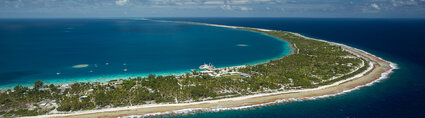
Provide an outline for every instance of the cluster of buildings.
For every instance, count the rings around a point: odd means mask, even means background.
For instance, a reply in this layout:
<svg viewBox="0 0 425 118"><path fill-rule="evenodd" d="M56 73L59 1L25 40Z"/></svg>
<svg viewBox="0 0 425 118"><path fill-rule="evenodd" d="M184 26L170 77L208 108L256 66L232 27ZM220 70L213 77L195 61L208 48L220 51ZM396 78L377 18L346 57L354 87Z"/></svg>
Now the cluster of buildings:
<svg viewBox="0 0 425 118"><path fill-rule="evenodd" d="M205 71L200 71L200 73L207 74L213 77L218 77L232 75L241 75L243 77L251 77L251 75L244 73L236 71L240 68L246 67L244 66L239 66L224 68L215 68L215 66L211 64L204 64L202 65L198 68Z"/></svg>

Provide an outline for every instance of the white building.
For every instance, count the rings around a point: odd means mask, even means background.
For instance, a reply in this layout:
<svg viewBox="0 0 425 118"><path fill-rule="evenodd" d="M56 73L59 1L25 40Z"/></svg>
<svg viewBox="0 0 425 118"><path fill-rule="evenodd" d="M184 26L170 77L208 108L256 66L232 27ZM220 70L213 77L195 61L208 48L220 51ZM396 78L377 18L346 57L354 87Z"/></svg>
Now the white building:
<svg viewBox="0 0 425 118"><path fill-rule="evenodd" d="M214 65L210 64L204 64L200 66L199 69L213 70L215 69Z"/></svg>

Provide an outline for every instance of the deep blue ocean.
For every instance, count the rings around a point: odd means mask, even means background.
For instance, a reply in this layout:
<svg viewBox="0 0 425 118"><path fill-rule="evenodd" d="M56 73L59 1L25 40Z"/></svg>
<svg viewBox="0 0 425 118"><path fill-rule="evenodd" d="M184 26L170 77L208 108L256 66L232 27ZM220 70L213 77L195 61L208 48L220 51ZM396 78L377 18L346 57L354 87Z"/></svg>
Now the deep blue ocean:
<svg viewBox="0 0 425 118"><path fill-rule="evenodd" d="M107 81L113 79L142 76L149 74L175 74L188 72L192 69L197 69L201 64L211 63L218 67L223 67L258 63L263 62L286 55L290 50L287 42L260 33L226 28L170 22L149 21L125 18L127 19L0 19L0 87L6 88L16 85L32 85L37 79L49 83L69 83L85 81ZM85 68L73 68L74 65L87 64Z"/></svg>
<svg viewBox="0 0 425 118"><path fill-rule="evenodd" d="M321 18L317 19L301 18L166 18L169 20L180 20L209 23L228 25L252 27L295 32L311 37L341 43L364 50L392 62L398 64L399 69L395 70L390 77L371 86L364 87L359 90L353 91L346 94L336 96L322 99L274 105L266 107L262 107L246 110L227 111L214 113L202 113L180 117L193 117L197 118L210 117L243 118L410 118L414 117L421 118L425 118L425 45L425 19L333 19Z"/></svg>

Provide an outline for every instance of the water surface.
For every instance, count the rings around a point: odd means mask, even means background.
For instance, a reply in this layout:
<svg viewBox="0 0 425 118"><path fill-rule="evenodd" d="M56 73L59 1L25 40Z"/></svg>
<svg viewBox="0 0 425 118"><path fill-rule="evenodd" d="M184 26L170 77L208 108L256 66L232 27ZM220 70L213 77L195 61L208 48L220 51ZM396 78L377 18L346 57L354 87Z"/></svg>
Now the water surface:
<svg viewBox="0 0 425 118"><path fill-rule="evenodd" d="M289 52L288 43L278 39L258 33L247 31L226 28L170 22L162 22L126 19L1 19L0 24L0 76L0 87L10 87L18 84L25 85L32 84L36 79L51 83L65 83L85 81L106 81L112 79L140 76L151 74L173 74L185 72L190 72L190 69L197 69L201 64L211 63L219 67L233 66L263 62L280 57Z"/></svg>

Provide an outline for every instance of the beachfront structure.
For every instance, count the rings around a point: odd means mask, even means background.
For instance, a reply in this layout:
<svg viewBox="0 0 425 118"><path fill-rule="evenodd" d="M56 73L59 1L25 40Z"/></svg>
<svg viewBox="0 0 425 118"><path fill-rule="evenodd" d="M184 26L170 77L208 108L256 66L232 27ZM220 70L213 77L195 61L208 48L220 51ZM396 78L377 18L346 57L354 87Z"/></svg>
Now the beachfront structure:
<svg viewBox="0 0 425 118"><path fill-rule="evenodd" d="M59 89L64 90L70 88L71 88L72 84L62 84L64 85L60 85Z"/></svg>
<svg viewBox="0 0 425 118"><path fill-rule="evenodd" d="M235 72L221 71L215 72L217 71L202 71L199 73L207 74L212 77L220 77L224 76L237 75L241 75L243 77L251 77L251 75L246 73L239 72Z"/></svg>
<svg viewBox="0 0 425 118"><path fill-rule="evenodd" d="M215 69L214 64L213 66L210 62L210 64L204 64L199 67L199 69L203 69L210 70L210 71Z"/></svg>

